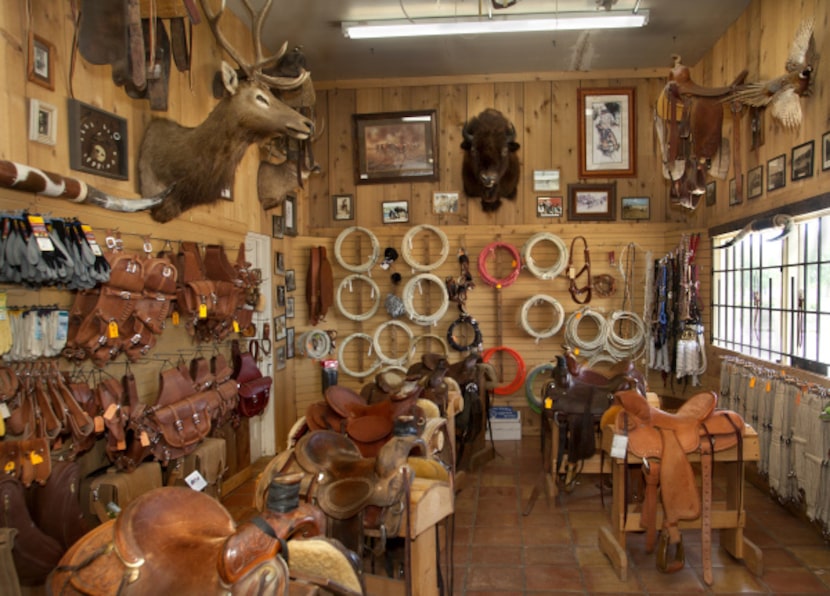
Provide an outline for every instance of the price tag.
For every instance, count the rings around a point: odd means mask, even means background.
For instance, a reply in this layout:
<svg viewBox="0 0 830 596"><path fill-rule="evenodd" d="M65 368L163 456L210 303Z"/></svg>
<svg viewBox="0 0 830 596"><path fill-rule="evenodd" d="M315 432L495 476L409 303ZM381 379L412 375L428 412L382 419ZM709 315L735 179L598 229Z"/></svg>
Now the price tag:
<svg viewBox="0 0 830 596"><path fill-rule="evenodd" d="M147 431L142 431L139 438L141 446L146 447L150 445L149 437L148 436L146 432Z"/></svg>
<svg viewBox="0 0 830 596"><path fill-rule="evenodd" d="M7 474L11 474L15 471L16 465L14 461L9 461L5 464L4 468L4 472Z"/></svg>
<svg viewBox="0 0 830 596"><path fill-rule="evenodd" d="M202 491L208 484L202 475L197 470L185 477L185 481L189 487L196 491Z"/></svg>
<svg viewBox="0 0 830 596"><path fill-rule="evenodd" d="M754 388L756 384L756 379L755 377L751 377L749 384L750 389L751 388Z"/></svg>
<svg viewBox="0 0 830 596"><path fill-rule="evenodd" d="M108 406L103 415L103 420L110 421L115 416L118 406L113 403Z"/></svg>
<svg viewBox="0 0 830 596"><path fill-rule="evenodd" d="M0 402L0 416L5 419L5 418L9 418L11 416L11 412L8 406L5 402Z"/></svg>
<svg viewBox="0 0 830 596"><path fill-rule="evenodd" d="M87 241L92 251L95 256L102 256L102 251L95 238L91 227L88 225L84 225L82 224L81 228L85 235Z"/></svg>
<svg viewBox="0 0 830 596"><path fill-rule="evenodd" d="M240 329L240 328L239 324L237 320L233 320L232 326L234 334L235 333L239 333Z"/></svg>
<svg viewBox="0 0 830 596"><path fill-rule="evenodd" d="M37 465L42 464L44 460L42 456L36 452L35 451L31 451L30 453L29 451L29 458L31 462L33 465Z"/></svg>
<svg viewBox="0 0 830 596"><path fill-rule="evenodd" d="M31 226L32 232L35 237L38 248L42 252L53 252L55 248L48 233L43 217L38 215L29 215L27 218Z"/></svg>
<svg viewBox="0 0 830 596"><path fill-rule="evenodd" d="M102 416L95 416L93 420L94 422L94 430L97 434L103 432L105 427L104 420Z"/></svg>
<svg viewBox="0 0 830 596"><path fill-rule="evenodd" d="M544 399L544 405L545 409L551 409L552 407L553 402L552 398L549 397Z"/></svg>
<svg viewBox="0 0 830 596"><path fill-rule="evenodd" d="M611 452L610 450L611 457L622 459L626 459L628 436L615 434L612 441Z"/></svg>
<svg viewBox="0 0 830 596"><path fill-rule="evenodd" d="M174 326L178 326L180 321L180 317L178 312L174 311L172 314L172 323Z"/></svg>
<svg viewBox="0 0 830 596"><path fill-rule="evenodd" d="M118 322L113 320L108 325L108 338L115 339L119 337Z"/></svg>
<svg viewBox="0 0 830 596"><path fill-rule="evenodd" d="M203 303L201 303L198 308L198 318L201 319L206 319L207 317L207 305Z"/></svg>

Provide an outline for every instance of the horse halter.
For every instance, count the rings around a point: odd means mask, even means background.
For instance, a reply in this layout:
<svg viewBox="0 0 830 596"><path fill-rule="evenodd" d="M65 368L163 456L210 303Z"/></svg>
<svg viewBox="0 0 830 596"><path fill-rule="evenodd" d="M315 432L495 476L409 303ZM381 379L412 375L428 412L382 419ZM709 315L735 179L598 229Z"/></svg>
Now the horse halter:
<svg viewBox="0 0 830 596"><path fill-rule="evenodd" d="M569 291L572 298L577 304L588 304L592 296L592 283L590 253L585 236L576 236L571 243L569 253L569 260L567 268L569 283ZM583 246L584 264L580 270L576 273L573 264L574 247L577 240L582 240ZM576 281L582 274L586 275L586 285L581 288L577 287Z"/></svg>

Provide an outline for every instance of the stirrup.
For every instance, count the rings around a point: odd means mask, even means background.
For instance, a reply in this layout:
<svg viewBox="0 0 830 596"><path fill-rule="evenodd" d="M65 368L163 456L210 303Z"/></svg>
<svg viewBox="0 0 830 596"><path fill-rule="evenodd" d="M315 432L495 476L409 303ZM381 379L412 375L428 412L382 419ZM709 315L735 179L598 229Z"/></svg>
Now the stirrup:
<svg viewBox="0 0 830 596"><path fill-rule="evenodd" d="M566 466L566 470L563 488L565 492L570 493L575 489L577 480L582 472L584 460L580 460L576 463L572 464L568 463Z"/></svg>
<svg viewBox="0 0 830 596"><path fill-rule="evenodd" d="M664 529L660 534L657 550L657 566L658 570L664 573L674 573L682 569L685 564L685 554L681 535L680 540L675 546L674 557L669 561L669 550L672 545L669 542L670 538L668 532Z"/></svg>

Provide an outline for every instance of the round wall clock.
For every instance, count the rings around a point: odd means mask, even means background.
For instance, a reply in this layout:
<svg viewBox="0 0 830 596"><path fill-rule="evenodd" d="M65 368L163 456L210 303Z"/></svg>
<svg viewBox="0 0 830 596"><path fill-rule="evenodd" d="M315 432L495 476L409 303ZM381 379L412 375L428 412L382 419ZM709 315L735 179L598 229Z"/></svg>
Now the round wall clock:
<svg viewBox="0 0 830 596"><path fill-rule="evenodd" d="M70 98L68 102L68 111L70 150L70 168L116 179L128 179L127 121L123 118L90 105Z"/></svg>

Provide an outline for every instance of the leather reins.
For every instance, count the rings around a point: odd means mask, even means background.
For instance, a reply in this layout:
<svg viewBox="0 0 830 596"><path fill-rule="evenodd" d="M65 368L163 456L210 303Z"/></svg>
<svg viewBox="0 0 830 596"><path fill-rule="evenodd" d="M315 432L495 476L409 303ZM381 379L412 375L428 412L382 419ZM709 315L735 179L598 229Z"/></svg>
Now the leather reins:
<svg viewBox="0 0 830 596"><path fill-rule="evenodd" d="M567 267L569 282L569 292L573 300L579 304L588 304L592 296L592 283L590 253L585 236L576 236L572 241L570 246L568 267ZM576 273L573 263L574 248L577 240L581 240L584 246L583 252L584 258L584 264L580 270ZM586 285L580 288L577 285L576 280L583 275L586 275Z"/></svg>

